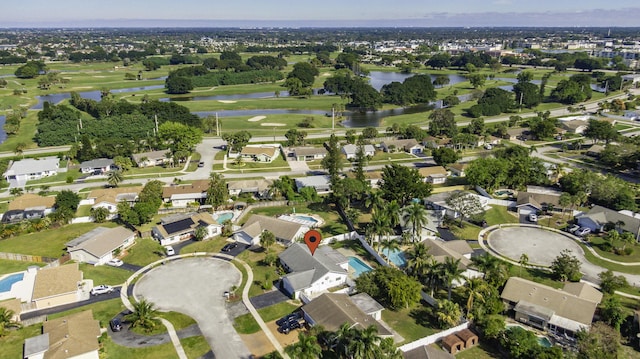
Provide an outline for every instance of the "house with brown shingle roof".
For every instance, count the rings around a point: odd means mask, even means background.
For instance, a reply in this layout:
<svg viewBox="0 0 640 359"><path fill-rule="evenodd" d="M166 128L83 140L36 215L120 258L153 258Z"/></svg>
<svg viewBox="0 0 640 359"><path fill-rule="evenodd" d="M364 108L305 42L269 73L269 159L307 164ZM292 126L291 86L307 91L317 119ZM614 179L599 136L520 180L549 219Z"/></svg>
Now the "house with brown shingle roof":
<svg viewBox="0 0 640 359"><path fill-rule="evenodd" d="M85 311L54 319L48 320L43 323L41 335L26 339L24 346L24 359L50 359L99 358L98 351L100 347L98 340L101 334L100 325L98 321L93 318L93 314L91 310Z"/></svg>
<svg viewBox="0 0 640 359"><path fill-rule="evenodd" d="M457 177L465 177L466 175L465 171L468 167L468 163L455 163L448 166L449 171L450 171L452 176Z"/></svg>
<svg viewBox="0 0 640 359"><path fill-rule="evenodd" d="M36 194L28 193L17 197L10 202L9 203L7 212L3 213L2 222L5 223L15 223L25 219L29 220L42 218L47 215L53 212L53 208L55 203L55 197L53 196L44 197Z"/></svg>
<svg viewBox="0 0 640 359"><path fill-rule="evenodd" d="M185 207L189 204L196 202L203 204L207 196L207 191L209 187L209 180L195 180L191 184L179 185L175 185L163 187L163 201L166 203L171 203L173 207Z"/></svg>
<svg viewBox="0 0 640 359"><path fill-rule="evenodd" d="M247 180L244 180L228 182L227 185L228 191L230 196L237 196L246 193L253 195L257 198L269 198L269 190L271 185L273 184L273 180L263 179L251 179Z"/></svg>
<svg viewBox="0 0 640 359"><path fill-rule="evenodd" d="M421 154L424 150L424 146L414 139L399 139L397 140L388 140L381 143L381 146L385 152L395 152L402 151L407 152L411 154Z"/></svg>
<svg viewBox="0 0 640 359"><path fill-rule="evenodd" d="M106 208L111 213L116 213L118 203L124 201L128 202L132 206L138 197L138 195L142 190L142 186L137 186L135 187L125 187L109 188L92 190L89 194L87 198L93 208Z"/></svg>
<svg viewBox="0 0 640 359"><path fill-rule="evenodd" d="M570 284L562 290L550 287L518 277L510 277L502 292L501 297L509 309L513 309L515 313L515 319L520 322L562 336L574 337L578 331L590 328L596 308L602 299L602 293L584 283L576 284Z"/></svg>
<svg viewBox="0 0 640 359"><path fill-rule="evenodd" d="M259 245L260 241L260 237L265 230L267 230L275 235L276 240L285 244L290 244L303 237L310 228L302 224L262 215L252 215L239 230L234 233L233 238L238 242L251 245Z"/></svg>
<svg viewBox="0 0 640 359"><path fill-rule="evenodd" d="M83 274L79 269L78 263L71 263L56 267L40 269L36 275L32 295L32 300L38 309L42 309L66 304L73 303L79 300L82 286Z"/></svg>
<svg viewBox="0 0 640 359"><path fill-rule="evenodd" d="M173 158L171 156L171 151L167 149L168 150L162 150L146 152L132 154L132 158L138 167L147 167L158 166L173 162Z"/></svg>
<svg viewBox="0 0 640 359"><path fill-rule="evenodd" d="M404 359L455 359L455 356L441 349L431 345L424 345L402 353Z"/></svg>
<svg viewBox="0 0 640 359"><path fill-rule="evenodd" d="M108 228L104 227L98 227L88 232L73 240L66 243L67 251L71 254L71 259L79 262L97 265L102 265L114 258L117 251L123 250L129 247L135 243L135 233L128 229L123 227Z"/></svg>
<svg viewBox="0 0 640 359"><path fill-rule="evenodd" d="M252 160L258 162L271 162L277 158L280 152L280 148L276 146L258 145L246 145L241 151L239 155L243 158Z"/></svg>
<svg viewBox="0 0 640 359"><path fill-rule="evenodd" d="M419 174L423 177L425 182L433 184L445 184L448 174L447 170L441 166L430 166L428 167L424 167L418 168Z"/></svg>

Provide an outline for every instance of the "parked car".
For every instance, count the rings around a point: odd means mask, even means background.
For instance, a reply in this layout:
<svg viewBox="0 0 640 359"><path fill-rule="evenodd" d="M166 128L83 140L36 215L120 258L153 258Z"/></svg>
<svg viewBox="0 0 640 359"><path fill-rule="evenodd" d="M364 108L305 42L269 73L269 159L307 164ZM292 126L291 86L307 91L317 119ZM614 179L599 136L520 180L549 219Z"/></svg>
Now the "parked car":
<svg viewBox="0 0 640 359"><path fill-rule="evenodd" d="M237 242L232 242L227 244L222 248L223 253L224 252L228 252L237 247Z"/></svg>
<svg viewBox="0 0 640 359"><path fill-rule="evenodd" d="M296 329L301 328L301 324L297 321L292 321L285 323L278 328L278 332L282 333L283 334L287 334L292 330Z"/></svg>
<svg viewBox="0 0 640 359"><path fill-rule="evenodd" d="M578 229L574 234L578 236L583 237L591 233L591 229L586 227L581 227L583 228Z"/></svg>
<svg viewBox="0 0 640 359"><path fill-rule="evenodd" d="M122 330L122 326L121 321L117 318L113 318L109 323L110 327L113 332L118 332Z"/></svg>
<svg viewBox="0 0 640 359"><path fill-rule="evenodd" d="M281 318L276 321L276 325L281 326L287 323L294 321L298 321L302 319L303 317L301 312L294 312L292 313L287 315Z"/></svg>
<svg viewBox="0 0 640 359"><path fill-rule="evenodd" d="M201 160L198 164L198 167L202 168L203 166L204 168L205 163L202 161Z"/></svg>
<svg viewBox="0 0 640 359"><path fill-rule="evenodd" d="M532 222L536 223L538 220L537 214L533 213L531 213L528 215L528 219L531 223Z"/></svg>
<svg viewBox="0 0 640 359"><path fill-rule="evenodd" d="M175 251L172 246L166 246L165 249L167 256L170 256L175 255Z"/></svg>
<svg viewBox="0 0 640 359"><path fill-rule="evenodd" d="M114 288L110 286L106 285L99 285L92 288L90 294L93 295L98 295L103 294L110 293L114 291Z"/></svg>
<svg viewBox="0 0 640 359"><path fill-rule="evenodd" d="M567 226L567 230L569 233L573 233L576 232L579 228L580 230L580 226L576 224L572 225L568 227Z"/></svg>
<svg viewBox="0 0 640 359"><path fill-rule="evenodd" d="M110 260L105 264L116 267L119 267L123 265L123 261L119 259L115 258L114 258Z"/></svg>

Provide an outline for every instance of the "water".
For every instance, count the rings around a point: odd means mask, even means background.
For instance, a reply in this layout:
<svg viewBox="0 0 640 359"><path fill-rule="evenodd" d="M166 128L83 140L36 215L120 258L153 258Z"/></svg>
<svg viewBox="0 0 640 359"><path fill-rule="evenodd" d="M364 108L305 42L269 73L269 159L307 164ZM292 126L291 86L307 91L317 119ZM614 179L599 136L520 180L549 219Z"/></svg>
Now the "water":
<svg viewBox="0 0 640 359"><path fill-rule="evenodd" d="M385 249L382 250L382 254L383 254L388 257L390 261L396 265L397 267L402 268L406 266L407 262L403 251L396 249L392 251L389 254L389 250L385 248Z"/></svg>
<svg viewBox="0 0 640 359"><path fill-rule="evenodd" d="M233 218L234 214L231 212L224 212L226 213L221 213L217 215L216 219L217 223L222 224L228 220L230 220Z"/></svg>
<svg viewBox="0 0 640 359"><path fill-rule="evenodd" d="M353 275L357 278L362 274L368 272L372 270L372 268L370 267L359 259L360 258L354 257L349 257L349 266L355 271L355 275Z"/></svg>
<svg viewBox="0 0 640 359"><path fill-rule="evenodd" d="M6 116L4 115L0 115L0 143L4 142L6 140L7 136L7 135L3 128L6 120Z"/></svg>
<svg viewBox="0 0 640 359"><path fill-rule="evenodd" d="M395 72L390 72L372 71L369 75L369 83L379 92L383 86L392 82L402 82L406 79L415 75L416 74L407 74ZM452 85L458 83L463 82L467 80L464 76L455 74L448 75L450 81L448 85ZM438 76L436 75L429 75L432 81Z"/></svg>
<svg viewBox="0 0 640 359"><path fill-rule="evenodd" d="M300 219L311 222L315 223L319 222L316 219L310 216L298 215L291 215L294 217L300 218Z"/></svg>
<svg viewBox="0 0 640 359"><path fill-rule="evenodd" d="M38 103L30 109L37 110L42 109L45 101L56 104L66 99L71 98L71 93L58 93L54 94L50 94L41 96L36 96ZM152 85L148 86L109 90L113 94L124 93L159 89L164 88L164 85ZM80 97L85 99L89 99L97 101L101 100L101 91L86 91L84 92L79 92Z"/></svg>
<svg viewBox="0 0 640 359"><path fill-rule="evenodd" d="M16 273L18 274L13 274L6 277L1 280L0 281L0 293L10 291L13 284L22 281L24 276L24 273Z"/></svg>
<svg viewBox="0 0 640 359"><path fill-rule="evenodd" d="M544 337L537 337L537 340L539 344L543 347L547 348L552 347L552 344L548 338L543 336Z"/></svg>

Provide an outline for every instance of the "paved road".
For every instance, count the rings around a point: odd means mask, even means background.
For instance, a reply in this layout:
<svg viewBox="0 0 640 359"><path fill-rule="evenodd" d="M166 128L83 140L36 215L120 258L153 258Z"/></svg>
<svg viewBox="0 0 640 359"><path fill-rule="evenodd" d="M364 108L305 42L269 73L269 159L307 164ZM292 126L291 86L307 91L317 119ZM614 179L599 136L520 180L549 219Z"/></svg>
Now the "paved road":
<svg viewBox="0 0 640 359"><path fill-rule="evenodd" d="M235 330L226 312L226 304L223 294L234 285L239 285L241 278L240 272L231 264L225 261L209 258L188 258L177 261L173 261L157 267L148 272L135 286L134 291L135 296L145 298L154 303L160 310L170 310L183 313L195 319L217 358L248 358L251 354Z"/></svg>
<svg viewBox="0 0 640 359"><path fill-rule="evenodd" d="M153 335L144 335L138 334L130 330L129 324L123 322L123 329L118 332L113 332L109 326L108 332L113 341L117 344L122 346L134 348L139 348L153 346L172 342L168 333ZM180 339L202 335L198 325L195 324L176 332ZM122 315L116 316L122 318Z"/></svg>
<svg viewBox="0 0 640 359"><path fill-rule="evenodd" d="M290 298L280 291L280 290L276 289L270 292L256 296L250 298L250 301L256 309L260 309L289 300Z"/></svg>
<svg viewBox="0 0 640 359"><path fill-rule="evenodd" d="M91 296L90 299L66 305L49 308L38 310L31 311L24 313L20 315L21 320L25 320L37 317L44 315L48 315L60 312L69 310L90 304L112 299L120 298L120 291L121 287L113 287L116 289L112 293L108 293L95 296Z"/></svg>

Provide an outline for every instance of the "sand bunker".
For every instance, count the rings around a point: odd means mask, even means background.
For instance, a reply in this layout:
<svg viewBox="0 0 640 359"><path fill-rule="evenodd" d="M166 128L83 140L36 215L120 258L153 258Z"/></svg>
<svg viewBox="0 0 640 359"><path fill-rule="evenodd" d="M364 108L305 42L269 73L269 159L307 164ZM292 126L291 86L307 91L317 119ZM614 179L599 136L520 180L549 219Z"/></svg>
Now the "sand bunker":
<svg viewBox="0 0 640 359"><path fill-rule="evenodd" d="M261 123L261 126L270 126L275 127L286 126L286 124L280 123Z"/></svg>
<svg viewBox="0 0 640 359"><path fill-rule="evenodd" d="M230 100L218 100L218 102L223 103L230 104L235 103L238 101Z"/></svg>
<svg viewBox="0 0 640 359"><path fill-rule="evenodd" d="M266 116L257 116L253 117L247 120L250 122L257 122L262 120L266 118Z"/></svg>

